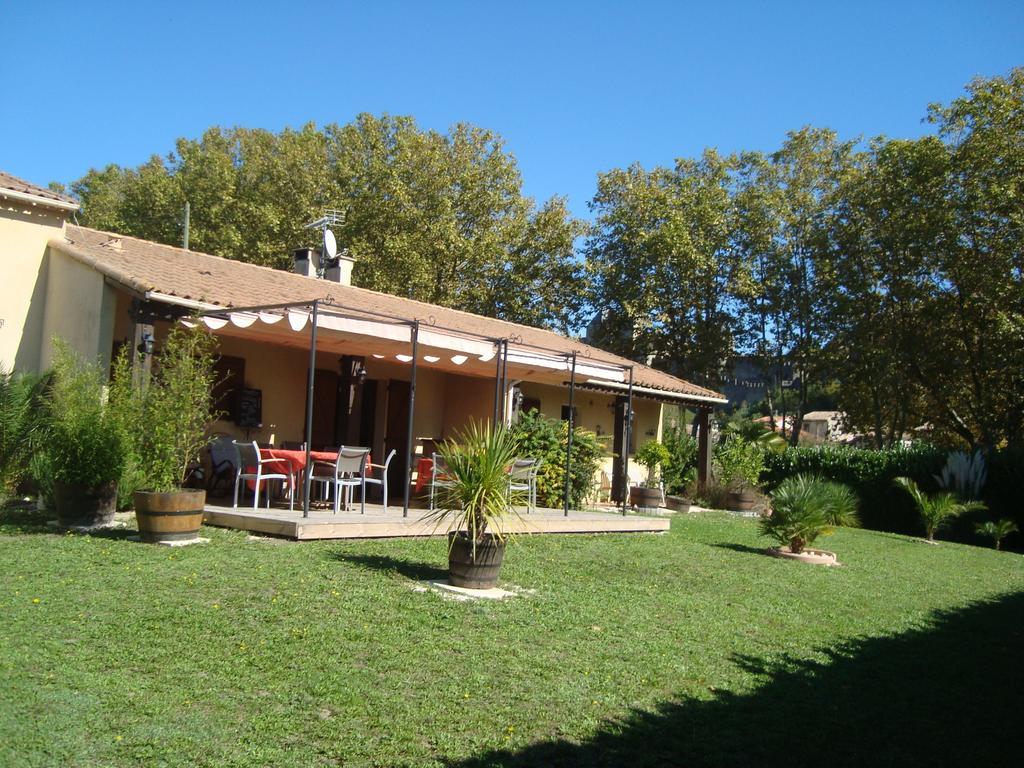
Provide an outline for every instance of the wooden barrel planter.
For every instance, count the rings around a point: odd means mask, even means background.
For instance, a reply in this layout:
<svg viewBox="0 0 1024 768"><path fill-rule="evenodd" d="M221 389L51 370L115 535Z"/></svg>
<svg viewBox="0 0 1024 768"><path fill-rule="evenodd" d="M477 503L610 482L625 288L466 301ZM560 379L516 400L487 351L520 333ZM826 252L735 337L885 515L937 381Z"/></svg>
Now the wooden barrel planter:
<svg viewBox="0 0 1024 768"><path fill-rule="evenodd" d="M488 534L483 540L476 543L476 558L473 557L473 542L464 532L449 533L449 583L453 586L471 589L489 589L497 586L505 550L505 543Z"/></svg>
<svg viewBox="0 0 1024 768"><path fill-rule="evenodd" d="M75 483L55 482L53 491L56 510L59 524L65 527L93 527L107 525L113 521L117 503L117 484L114 482L95 487L86 486Z"/></svg>
<svg viewBox="0 0 1024 768"><path fill-rule="evenodd" d="M170 543L196 539L203 519L205 503L205 490L182 489L177 491L164 493L145 491L135 491L134 498L136 517L141 541L149 543Z"/></svg>
<svg viewBox="0 0 1024 768"><path fill-rule="evenodd" d="M729 508L733 510L745 512L750 511L754 508L757 502L757 496L753 490L747 489L743 489L738 491L730 491L728 495Z"/></svg>
<svg viewBox="0 0 1024 768"><path fill-rule="evenodd" d="M686 513L690 511L692 503L689 499L679 496L668 495L666 498L666 506L673 511Z"/></svg>
<svg viewBox="0 0 1024 768"><path fill-rule="evenodd" d="M630 488L630 504L642 512L645 510L656 510L662 506L662 492L660 488L652 488L640 486L634 486Z"/></svg>

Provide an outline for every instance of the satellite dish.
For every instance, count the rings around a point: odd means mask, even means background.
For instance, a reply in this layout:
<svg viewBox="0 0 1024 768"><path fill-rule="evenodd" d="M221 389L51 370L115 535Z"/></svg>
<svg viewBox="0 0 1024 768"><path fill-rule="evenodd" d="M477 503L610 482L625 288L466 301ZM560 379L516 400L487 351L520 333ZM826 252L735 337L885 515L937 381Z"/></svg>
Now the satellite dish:
<svg viewBox="0 0 1024 768"><path fill-rule="evenodd" d="M325 257L329 260L333 260L337 255L337 244L336 239L333 233L330 229L325 228L323 231L323 242Z"/></svg>

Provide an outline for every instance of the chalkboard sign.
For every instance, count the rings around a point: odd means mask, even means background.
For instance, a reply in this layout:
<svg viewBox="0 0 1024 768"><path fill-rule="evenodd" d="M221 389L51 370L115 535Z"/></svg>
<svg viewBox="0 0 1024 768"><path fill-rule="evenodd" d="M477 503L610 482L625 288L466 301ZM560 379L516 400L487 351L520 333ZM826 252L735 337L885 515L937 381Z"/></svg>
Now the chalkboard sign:
<svg viewBox="0 0 1024 768"><path fill-rule="evenodd" d="M244 428L262 428L262 390L252 388L243 388L238 391L237 412L236 424Z"/></svg>

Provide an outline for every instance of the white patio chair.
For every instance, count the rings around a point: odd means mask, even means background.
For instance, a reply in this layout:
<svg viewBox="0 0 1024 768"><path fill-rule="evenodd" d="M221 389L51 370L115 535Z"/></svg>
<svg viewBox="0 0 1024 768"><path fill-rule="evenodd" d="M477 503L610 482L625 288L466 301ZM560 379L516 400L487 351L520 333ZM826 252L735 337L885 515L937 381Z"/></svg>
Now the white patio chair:
<svg viewBox="0 0 1024 768"><path fill-rule="evenodd" d="M434 509L436 489L441 488L451 487L455 484L449 477L447 464L441 456L435 452L432 456L431 481L429 497L429 508L431 511Z"/></svg>
<svg viewBox="0 0 1024 768"><path fill-rule="evenodd" d="M526 491L527 497L527 513L531 512L537 508L537 478L542 459L518 459L513 463L509 476L509 494Z"/></svg>
<svg viewBox="0 0 1024 768"><path fill-rule="evenodd" d="M358 487L361 491L361 513L365 513L365 504L366 462L370 448L360 448L340 447L337 460L333 466L333 471L328 475L320 475L314 474L315 465L325 462L315 462L310 466L307 479L310 484L317 483L322 483L326 485L328 490L333 490L334 496L334 513L339 514L342 497L345 492L345 506L347 510L351 490Z"/></svg>
<svg viewBox="0 0 1024 768"><path fill-rule="evenodd" d="M368 463L366 474L364 478L364 486L368 484L382 485L382 493L384 513L387 514L388 498L388 475L389 465L397 453L396 449L392 449L383 464ZM381 478L373 477L374 470L381 469Z"/></svg>
<svg viewBox="0 0 1024 768"><path fill-rule="evenodd" d="M266 490L267 508L270 508L270 485L268 481L279 480L287 484L289 496L289 509L294 511L294 501L295 479L292 473L267 471L263 468L277 469L283 466L288 466L286 462L280 459L264 459L261 455L260 450L256 441L248 442L232 441L236 451L236 470L233 507L238 508L239 487L242 480L255 480L253 511L258 510L258 501L261 483L266 483ZM255 472L246 472L249 467L255 467Z"/></svg>

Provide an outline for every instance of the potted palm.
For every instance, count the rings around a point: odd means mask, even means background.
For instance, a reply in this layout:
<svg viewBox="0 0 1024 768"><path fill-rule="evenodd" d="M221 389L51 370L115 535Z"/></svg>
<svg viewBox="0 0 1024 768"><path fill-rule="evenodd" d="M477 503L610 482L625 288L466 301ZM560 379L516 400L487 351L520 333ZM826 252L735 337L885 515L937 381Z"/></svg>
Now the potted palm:
<svg viewBox="0 0 1024 768"><path fill-rule="evenodd" d="M214 417L212 391L215 383L213 337L203 330L175 327L169 333L150 381L143 387L133 387L128 367L121 365L115 373L114 395L132 444L130 461L138 487L133 495L140 538L143 542L170 543L197 539L205 508L205 490L183 488L189 468L197 461L201 450L208 443L207 430Z"/></svg>
<svg viewBox="0 0 1024 768"><path fill-rule="evenodd" d="M635 462L647 469L647 477L643 483L630 488L630 505L643 509L655 509L661 506L664 500L662 490L658 478L658 469L671 459L668 448L659 441L654 440L646 442L635 455Z"/></svg>
<svg viewBox="0 0 1024 768"><path fill-rule="evenodd" d="M856 526L858 522L857 513L857 498L853 491L845 485L809 475L798 475L784 480L771 495L771 514L761 520L761 532L779 542L779 547L769 549L770 554L821 564L835 564L836 560L834 553L808 548L818 537L831 534L836 526Z"/></svg>
<svg viewBox="0 0 1024 768"><path fill-rule="evenodd" d="M895 485L908 493L914 502L925 528L926 540L935 545L935 532L955 517L973 511L988 509L982 501L972 501L962 502L952 492L942 492L931 495L924 493L913 479L906 477L898 477L893 480Z"/></svg>
<svg viewBox="0 0 1024 768"><path fill-rule="evenodd" d="M449 524L449 582L454 586L475 589L488 589L496 586L504 556L505 544L508 537L505 524L511 516L519 517L514 506L516 500L509 490L509 469L518 455L519 441L505 427L471 421L467 427L452 439L440 444L438 452L444 465L445 483L440 489L438 508L425 516L438 524Z"/></svg>

